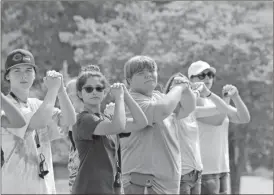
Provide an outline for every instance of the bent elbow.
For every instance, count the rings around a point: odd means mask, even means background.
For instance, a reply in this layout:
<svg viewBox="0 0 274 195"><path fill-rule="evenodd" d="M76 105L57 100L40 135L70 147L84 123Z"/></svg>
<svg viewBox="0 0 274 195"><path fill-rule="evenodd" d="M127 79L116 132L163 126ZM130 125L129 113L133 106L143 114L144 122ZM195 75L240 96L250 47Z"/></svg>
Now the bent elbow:
<svg viewBox="0 0 274 195"><path fill-rule="evenodd" d="M194 112L196 108L196 104L194 104L196 103L192 104L186 107L185 109L185 113L187 116L193 112Z"/></svg>
<svg viewBox="0 0 274 195"><path fill-rule="evenodd" d="M136 124L137 127L141 129L142 129L148 126L148 121L146 117L142 122Z"/></svg>
<svg viewBox="0 0 274 195"><path fill-rule="evenodd" d="M71 126L75 124L77 120L75 115L74 115L70 117L67 123L69 123L66 125Z"/></svg>
<svg viewBox="0 0 274 195"><path fill-rule="evenodd" d="M25 126L26 124L27 123L23 120L21 121L20 121L13 123L13 128L21 128Z"/></svg>
<svg viewBox="0 0 274 195"><path fill-rule="evenodd" d="M244 123L249 123L251 120L251 118L249 114L245 117Z"/></svg>
<svg viewBox="0 0 274 195"><path fill-rule="evenodd" d="M124 123L119 123L117 124L116 122L115 126L117 130L117 132L125 132L126 130L126 124Z"/></svg>

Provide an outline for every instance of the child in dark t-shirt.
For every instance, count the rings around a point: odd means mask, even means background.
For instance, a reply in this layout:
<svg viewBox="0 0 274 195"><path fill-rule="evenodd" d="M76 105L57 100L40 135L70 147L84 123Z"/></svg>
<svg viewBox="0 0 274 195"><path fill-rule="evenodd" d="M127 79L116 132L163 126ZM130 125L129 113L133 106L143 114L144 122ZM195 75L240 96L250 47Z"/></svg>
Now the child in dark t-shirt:
<svg viewBox="0 0 274 195"><path fill-rule="evenodd" d="M114 193L114 183L117 172L116 160L119 143L118 134L131 132L147 125L147 120L142 110L132 98L124 85L120 83L116 83L112 85L110 91L115 100L115 110L112 119L100 112L100 105L106 93L107 81L100 71L84 71L78 78L76 83L77 93L84 104L84 111L78 114L76 123L73 127L73 137L79 154L80 166L72 190L73 194L109 193ZM133 118L126 119L125 110L125 102L132 114Z"/></svg>

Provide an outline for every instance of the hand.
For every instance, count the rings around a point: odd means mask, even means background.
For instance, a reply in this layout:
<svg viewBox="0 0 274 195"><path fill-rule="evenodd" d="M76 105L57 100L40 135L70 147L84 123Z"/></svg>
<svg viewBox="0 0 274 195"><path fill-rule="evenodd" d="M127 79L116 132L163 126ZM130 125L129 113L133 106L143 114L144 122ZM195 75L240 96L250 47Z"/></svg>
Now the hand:
<svg viewBox="0 0 274 195"><path fill-rule="evenodd" d="M44 79L44 83L48 89L58 89L59 91L61 84L62 80L62 76L59 76L62 74L55 72L57 71L52 70L54 71L49 71L48 70L47 75L48 76L44 77L43 81Z"/></svg>
<svg viewBox="0 0 274 195"><path fill-rule="evenodd" d="M188 79L185 77L178 76L174 78L171 88L172 88L179 85L183 86L185 90L188 86L189 88L189 83L190 83Z"/></svg>
<svg viewBox="0 0 274 195"><path fill-rule="evenodd" d="M235 86L231 85L225 85L222 90L222 93L223 97L229 97L231 98L239 94L238 90Z"/></svg>
<svg viewBox="0 0 274 195"><path fill-rule="evenodd" d="M211 92L206 86L203 82L195 82L197 83L193 83L192 86L193 90L195 90L199 91L201 97L207 97Z"/></svg>
<svg viewBox="0 0 274 195"><path fill-rule="evenodd" d="M129 92L125 84L123 83L121 83L121 84L123 88L124 94L129 93Z"/></svg>
<svg viewBox="0 0 274 195"><path fill-rule="evenodd" d="M104 109L104 114L109 115L113 115L114 113L115 105L116 104L112 102L108 104L107 103L105 110Z"/></svg>
<svg viewBox="0 0 274 195"><path fill-rule="evenodd" d="M61 79L61 83L58 93L63 92L61 91L65 91L65 89L63 79L63 75L60 73L53 70L54 71L49 71L47 74L51 75L55 77L60 77Z"/></svg>
<svg viewBox="0 0 274 195"><path fill-rule="evenodd" d="M123 84L121 83L114 83L111 87L110 91L112 95L115 99L117 99L124 95Z"/></svg>

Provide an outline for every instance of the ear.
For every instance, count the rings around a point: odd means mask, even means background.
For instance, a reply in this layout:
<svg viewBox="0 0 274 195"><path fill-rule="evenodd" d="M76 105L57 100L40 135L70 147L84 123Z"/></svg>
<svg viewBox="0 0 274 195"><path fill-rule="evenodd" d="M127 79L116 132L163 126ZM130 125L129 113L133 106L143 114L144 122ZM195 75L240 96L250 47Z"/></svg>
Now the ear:
<svg viewBox="0 0 274 195"><path fill-rule="evenodd" d="M5 78L8 82L10 79L9 73L5 75Z"/></svg>

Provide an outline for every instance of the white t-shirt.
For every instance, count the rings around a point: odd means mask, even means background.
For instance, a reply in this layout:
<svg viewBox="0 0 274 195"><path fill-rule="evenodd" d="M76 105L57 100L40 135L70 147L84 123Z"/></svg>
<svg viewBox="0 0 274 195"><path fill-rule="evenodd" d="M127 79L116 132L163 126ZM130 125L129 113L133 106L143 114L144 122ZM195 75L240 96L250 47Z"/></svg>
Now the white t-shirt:
<svg viewBox="0 0 274 195"><path fill-rule="evenodd" d="M215 174L219 173L228 172L230 171L229 164L228 136L229 122L229 121L228 117L226 117L221 125L215 126L206 124L199 121L198 122L199 129L200 135L200 147L203 166L203 173L201 174ZM205 99L205 105L210 105L214 104L211 100L207 99Z"/></svg>
<svg viewBox="0 0 274 195"><path fill-rule="evenodd" d="M154 90L152 97L148 97L138 93L131 92L132 96L142 109L146 115L150 126L147 127L138 131L132 132L130 136L125 138L120 138L121 148L123 181L124 187L126 187L129 183L129 173L135 172L145 174L151 174L155 176L154 180L152 182L152 188L156 193L163 194L178 194L181 174L181 158L180 149L177 120L173 114L168 117L159 123L153 123L154 103L162 99L166 95Z"/></svg>
<svg viewBox="0 0 274 195"><path fill-rule="evenodd" d="M199 128L195 117L193 113L192 112L189 116L179 120L179 129L180 143L182 167L182 173L180 174L184 175L190 172L195 169L200 171L204 168L203 167L201 160L200 148L199 133Z"/></svg>
<svg viewBox="0 0 274 195"><path fill-rule="evenodd" d="M1 128L2 142L3 151L4 151L5 162L2 168L2 194L56 194L52 159L51 146L50 141L56 139L61 138L60 129L57 125L60 124L61 113L60 110L56 108L53 115L51 124L50 122L46 128L37 130L40 142L40 148L37 150L35 139L35 131L28 131L28 126L31 118L43 102L35 98L28 98L28 106L26 107L22 106L9 95L7 97L20 109L25 119L26 123L24 127L15 129L11 128ZM45 179L39 178L39 161L40 153L42 153L45 157L49 172L45 177Z"/></svg>

